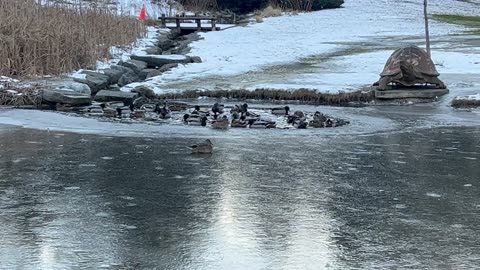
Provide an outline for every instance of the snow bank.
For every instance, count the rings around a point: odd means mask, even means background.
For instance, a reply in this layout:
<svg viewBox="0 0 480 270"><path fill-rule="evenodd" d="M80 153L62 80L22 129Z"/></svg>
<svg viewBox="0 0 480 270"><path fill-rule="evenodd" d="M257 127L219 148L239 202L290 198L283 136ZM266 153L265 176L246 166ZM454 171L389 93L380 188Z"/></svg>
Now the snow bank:
<svg viewBox="0 0 480 270"><path fill-rule="evenodd" d="M454 99L459 100L465 100L480 101L480 92L479 94L463 96L458 96Z"/></svg>
<svg viewBox="0 0 480 270"><path fill-rule="evenodd" d="M409 41L417 44L423 42L424 28L422 1L370 0L347 0L343 8L296 15L271 18L266 19L264 23L256 24L215 32L201 33L204 39L193 43L190 55L201 56L203 63L185 65L152 79L149 84L157 93L172 92L182 89L213 88L254 88L258 87L275 88L313 88L325 91L349 90L376 79L392 49ZM448 13L454 5L456 13L473 15L480 13L471 3L449 0L431 2L430 13ZM332 59L318 59L315 64L323 68L323 74L318 75L318 70L308 70L303 73L297 72L294 65L287 66L296 62L301 64L309 57L333 54L341 52ZM432 40L462 31L464 27L431 21ZM341 51L362 43L376 53L368 53ZM284 65L285 71L277 78L273 74L263 72L270 67ZM445 55L435 54L434 60L442 59L460 61L454 58L460 54ZM469 65L463 66L454 63L455 68L467 72ZM239 80L241 74L245 75Z"/></svg>

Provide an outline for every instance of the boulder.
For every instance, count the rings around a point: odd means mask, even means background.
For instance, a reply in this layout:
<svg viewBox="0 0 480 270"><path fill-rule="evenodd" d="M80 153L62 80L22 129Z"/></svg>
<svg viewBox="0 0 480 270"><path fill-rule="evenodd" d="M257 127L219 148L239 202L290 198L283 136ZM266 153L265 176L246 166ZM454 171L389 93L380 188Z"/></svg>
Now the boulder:
<svg viewBox="0 0 480 270"><path fill-rule="evenodd" d="M143 70L139 73L139 76L140 80L144 80L146 79L148 75L152 73L153 74L159 73L159 74L161 73L157 71L159 70L153 69L148 68ZM154 76L156 76L155 74Z"/></svg>
<svg viewBox="0 0 480 270"><path fill-rule="evenodd" d="M171 63L180 64L187 64L191 62L191 61L190 57L182 55L144 55L146 56L140 55L132 55L131 58L137 60L143 61L149 64L148 65L148 66L155 67L161 67L166 64L173 64Z"/></svg>
<svg viewBox="0 0 480 270"><path fill-rule="evenodd" d="M84 76L81 76L75 77L72 79L76 82L87 84L90 88L91 89L91 93L94 94L110 85L110 77L104 74L98 73L99 72L87 71L83 71L79 74Z"/></svg>
<svg viewBox="0 0 480 270"><path fill-rule="evenodd" d="M202 59L198 56L192 56L191 58L190 56L191 62L192 63L202 63Z"/></svg>
<svg viewBox="0 0 480 270"><path fill-rule="evenodd" d="M104 90L100 90L95 96L94 100L98 102L110 102L117 101L122 102L125 104L132 104L135 99L137 98L138 94L129 92L116 91Z"/></svg>
<svg viewBox="0 0 480 270"><path fill-rule="evenodd" d="M161 55L162 53L162 49L160 47L152 46L153 47L148 47L145 49L144 50L147 54L152 55Z"/></svg>
<svg viewBox="0 0 480 270"><path fill-rule="evenodd" d="M136 59L132 59L125 62L123 61L122 60L119 64L122 66L132 69L136 74L140 73L140 71L146 68L147 68L147 63L142 60Z"/></svg>
<svg viewBox="0 0 480 270"><path fill-rule="evenodd" d="M90 87L86 84L73 81L65 81L67 82L62 82L62 84L55 87L55 90L71 91L72 92L80 94L91 95L91 91Z"/></svg>
<svg viewBox="0 0 480 270"><path fill-rule="evenodd" d="M157 98L157 97L154 91L146 86L140 85L131 90L132 93L138 93L139 96L145 97L152 100Z"/></svg>
<svg viewBox="0 0 480 270"><path fill-rule="evenodd" d="M117 84L121 76L131 70L131 69L121 66L113 66L110 68L102 70L105 75L109 76L111 85L112 84Z"/></svg>
<svg viewBox="0 0 480 270"><path fill-rule="evenodd" d="M173 63L169 64L166 64L162 66L162 67L158 69L160 73L162 73L170 70L179 66L177 65L179 64Z"/></svg>
<svg viewBox="0 0 480 270"><path fill-rule="evenodd" d="M140 79L136 73L132 71L129 71L121 76L118 82L118 86L122 87L126 85L131 83L140 81Z"/></svg>
<svg viewBox="0 0 480 270"><path fill-rule="evenodd" d="M41 93L42 102L46 102L52 104L66 104L72 106L80 106L89 105L91 102L91 96L83 94L76 93L72 91L56 90L42 90Z"/></svg>
<svg viewBox="0 0 480 270"><path fill-rule="evenodd" d="M160 70L154 69L147 74L145 79L149 79L149 78L161 75L163 73Z"/></svg>
<svg viewBox="0 0 480 270"><path fill-rule="evenodd" d="M163 51L165 51L175 46L173 40L165 36L160 36L157 42L157 46Z"/></svg>

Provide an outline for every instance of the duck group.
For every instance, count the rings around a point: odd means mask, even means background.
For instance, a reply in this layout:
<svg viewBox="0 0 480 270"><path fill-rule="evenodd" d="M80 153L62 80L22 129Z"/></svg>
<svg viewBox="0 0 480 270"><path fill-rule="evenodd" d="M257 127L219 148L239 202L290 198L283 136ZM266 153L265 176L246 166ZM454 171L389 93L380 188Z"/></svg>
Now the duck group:
<svg viewBox="0 0 480 270"><path fill-rule="evenodd" d="M164 101L163 102L148 104L143 104L138 108L131 104L127 106L125 104L117 102L95 104L84 110L84 113L96 117L104 117L118 119L134 119L150 121L164 121L182 122L186 125L191 126L211 127L213 129L224 130L232 128L269 129L280 127L281 128L294 128L298 129L338 127L350 123L342 119L337 119L324 114L318 111L311 115L298 110L292 112L289 106L275 107L270 109L270 114L264 109L251 110L247 103L235 105L227 112L224 105L219 103L215 103L211 106L205 106L195 105L192 109L188 109L187 103ZM183 119L180 115L172 113L172 107L176 111L183 112Z"/></svg>

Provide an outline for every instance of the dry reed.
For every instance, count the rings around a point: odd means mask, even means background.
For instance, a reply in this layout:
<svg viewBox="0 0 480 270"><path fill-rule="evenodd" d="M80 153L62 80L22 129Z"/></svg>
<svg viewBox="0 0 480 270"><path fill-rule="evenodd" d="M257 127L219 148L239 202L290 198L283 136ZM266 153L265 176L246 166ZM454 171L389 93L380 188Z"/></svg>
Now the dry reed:
<svg viewBox="0 0 480 270"><path fill-rule="evenodd" d="M145 26L134 18L120 16L109 10L96 5L85 6L72 4L67 6L48 0L41 0L45 4L41 6L33 0L0 0L0 75L23 77L29 76L56 75L82 68L94 68L97 60L110 58L110 48L114 46L122 47L131 44L139 37L145 33Z"/></svg>
<svg viewBox="0 0 480 270"><path fill-rule="evenodd" d="M335 94L321 93L317 91L309 89L301 89L292 91L268 89L257 89L253 91L245 90L217 90L209 91L191 90L175 94L164 94L159 96L159 98L176 99L193 99L201 97L219 98L225 98L239 100L263 100L272 102L289 101L297 101L305 104L326 105L343 106L347 106L353 103L360 104L368 103L375 99L375 96L373 91L340 92Z"/></svg>

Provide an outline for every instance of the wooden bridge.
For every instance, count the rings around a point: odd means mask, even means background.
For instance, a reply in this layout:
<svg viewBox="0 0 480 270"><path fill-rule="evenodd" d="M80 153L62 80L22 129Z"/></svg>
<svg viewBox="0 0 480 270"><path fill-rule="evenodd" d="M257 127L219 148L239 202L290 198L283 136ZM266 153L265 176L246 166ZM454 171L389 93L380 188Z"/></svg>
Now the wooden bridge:
<svg viewBox="0 0 480 270"><path fill-rule="evenodd" d="M216 31L231 27L235 24L235 15L228 15L200 16L196 15L190 16L176 16L170 17L163 14L159 18L161 22L161 27L166 28L173 29L177 29L183 32L206 31ZM218 24L219 21L224 21L228 20L232 21L232 24Z"/></svg>

